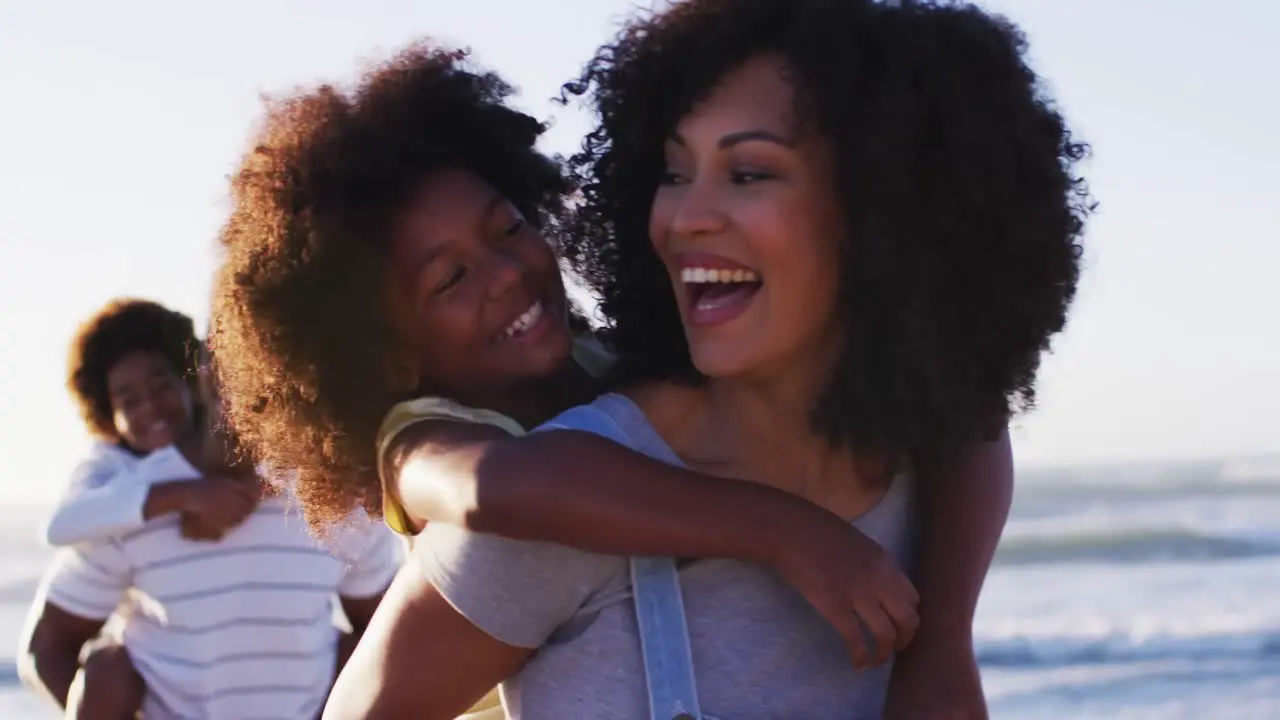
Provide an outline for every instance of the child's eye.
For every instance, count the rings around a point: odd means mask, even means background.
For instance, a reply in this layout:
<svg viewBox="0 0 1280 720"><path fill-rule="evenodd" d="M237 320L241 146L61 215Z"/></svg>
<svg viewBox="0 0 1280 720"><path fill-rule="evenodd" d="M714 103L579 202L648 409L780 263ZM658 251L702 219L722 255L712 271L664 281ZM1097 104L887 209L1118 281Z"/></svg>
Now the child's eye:
<svg viewBox="0 0 1280 720"><path fill-rule="evenodd" d="M460 283L466 274L466 268L460 266L451 272L449 276L438 286L436 292L439 294L446 292Z"/></svg>
<svg viewBox="0 0 1280 720"><path fill-rule="evenodd" d="M519 218L512 223L504 232L505 235L509 237L516 235L526 226L527 221L522 218Z"/></svg>

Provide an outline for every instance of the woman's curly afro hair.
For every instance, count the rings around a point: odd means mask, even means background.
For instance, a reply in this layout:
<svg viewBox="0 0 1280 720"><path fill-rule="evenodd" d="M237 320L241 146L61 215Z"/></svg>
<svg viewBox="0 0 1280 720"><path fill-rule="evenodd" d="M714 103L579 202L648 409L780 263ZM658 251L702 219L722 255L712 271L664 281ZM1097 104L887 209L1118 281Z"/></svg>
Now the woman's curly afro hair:
<svg viewBox="0 0 1280 720"><path fill-rule="evenodd" d="M759 53L779 53L785 60L796 94L797 121L831 140L848 238L842 245L840 298L845 351L812 413L813 427L839 446L923 456L945 455L1003 425L1011 412L1031 407L1040 355L1063 325L1078 282L1083 225L1094 206L1075 166L1088 152L1072 135L1025 60L1026 41L1015 27L968 4L942 2L881 3L855 0L689 0L635 21L590 61L579 81L565 85L565 98L582 97L594 105L600 123L571 162L585 198L566 240L567 256L600 297L606 335L620 355L619 382L664 378L697 381L667 275L650 244L647 227L651 201L664 171L663 144L680 120L727 72Z"/></svg>
<svg viewBox="0 0 1280 720"><path fill-rule="evenodd" d="M215 278L212 347L228 422L253 458L281 470L296 470L296 487L309 522L319 531L343 520L357 506L377 514L381 492L376 474L375 437L382 416L398 398L388 382L389 354L394 346L386 301L388 229L415 189L433 171L470 169L509 199L527 217L546 224L560 212L568 185L558 165L533 148L544 128L538 121L503 104L513 90L494 74L469 68L466 52L418 45L365 72L349 93L327 85L268 102L265 121L232 180L233 210L219 237L225 256Z"/></svg>
<svg viewBox="0 0 1280 720"><path fill-rule="evenodd" d="M151 301L121 297L109 302L78 328L69 350L67 387L90 434L110 442L119 442L121 438L115 429L107 378L112 368L127 355L139 351L156 353L165 359L187 384L195 398L199 396L195 369L199 343L190 317Z"/></svg>

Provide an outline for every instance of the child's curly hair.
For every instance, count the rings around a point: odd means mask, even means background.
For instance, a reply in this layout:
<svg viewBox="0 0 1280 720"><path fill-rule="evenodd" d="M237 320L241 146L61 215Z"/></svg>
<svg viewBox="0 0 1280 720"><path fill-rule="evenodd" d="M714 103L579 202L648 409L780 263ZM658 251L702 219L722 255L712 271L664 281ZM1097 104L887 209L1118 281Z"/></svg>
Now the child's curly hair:
<svg viewBox="0 0 1280 720"><path fill-rule="evenodd" d="M192 318L151 301L129 298L118 298L109 302L77 329L68 353L67 387L90 434L108 442L119 442L121 438L115 428L107 378L112 368L128 354L140 351L153 352L164 358L187 384L194 398L198 397L195 357L199 346Z"/></svg>
<svg viewBox="0 0 1280 720"><path fill-rule="evenodd" d="M813 425L836 445L917 455L948 452L1005 422L1010 412L1031 407L1040 355L1063 326L1079 277L1082 231L1093 204L1076 167L1088 148L1075 140L1024 58L1026 42L1014 25L968 4L944 2L876 3L856 0L690 0L633 22L589 63L579 81L565 85L565 100L581 95L593 103L601 121L570 166L580 176L585 201L565 242L569 258L601 297L607 337L620 354L619 381L661 378L697 380L667 275L651 245L648 230L650 204L664 171L663 144L683 116L730 70L759 53L780 53L796 89L799 120L831 140L849 239L842 245L840 299L845 351L812 414Z"/></svg>
<svg viewBox="0 0 1280 720"><path fill-rule="evenodd" d="M376 473L375 435L383 415L398 398L388 379L393 341L386 294L388 229L412 193L431 172L461 168L475 172L535 222L550 223L561 210L568 185L558 165L533 149L544 125L504 104L513 90L495 74L470 68L466 52L419 44L365 73L351 93L327 85L268 102L266 119L232 181L233 210L219 238L226 256L215 276L211 344L228 420L243 448L272 468L297 470L296 488L310 524L318 530L339 522L357 507L380 513L380 487Z"/></svg>

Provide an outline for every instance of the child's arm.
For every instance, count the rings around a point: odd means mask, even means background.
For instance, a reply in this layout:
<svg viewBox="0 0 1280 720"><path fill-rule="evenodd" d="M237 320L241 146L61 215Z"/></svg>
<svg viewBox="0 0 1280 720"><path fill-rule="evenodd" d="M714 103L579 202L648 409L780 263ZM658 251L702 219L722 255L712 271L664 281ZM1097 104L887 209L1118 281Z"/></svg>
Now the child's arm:
<svg viewBox="0 0 1280 720"><path fill-rule="evenodd" d="M548 431L515 438L493 425L433 419L410 425L394 437L383 460L389 499L403 508L413 531L429 520L516 539L552 542L602 554L737 558L769 566L806 597L843 635L859 665L875 664L909 641L915 626L915 591L889 555L842 519L797 496L764 485L712 477L658 461L593 434L571 431ZM869 627L875 643L868 643L858 618Z"/></svg>
<svg viewBox="0 0 1280 720"><path fill-rule="evenodd" d="M116 537L142 527L152 519L174 513L198 515L220 531L232 526L251 508L236 484L218 480L186 477L156 481L146 459L134 469L112 467L91 461L79 468L71 486L54 511L45 528L45 540L50 545L59 547Z"/></svg>
<svg viewBox="0 0 1280 720"><path fill-rule="evenodd" d="M1013 494L1014 469L1008 430L992 441L974 444L949 466L921 469L919 476L919 543L917 585L921 595L921 622L915 643L895 662L886 709L885 718L919 718L930 717L987 718L986 707L973 649L972 625L979 595L1008 516Z"/></svg>
<svg viewBox="0 0 1280 720"><path fill-rule="evenodd" d="M46 524L45 539L50 546L60 547L117 536L140 527L152 518L181 510L189 483L182 481L156 483L149 486L138 481L134 471L96 456L81 464L74 472L72 481Z"/></svg>

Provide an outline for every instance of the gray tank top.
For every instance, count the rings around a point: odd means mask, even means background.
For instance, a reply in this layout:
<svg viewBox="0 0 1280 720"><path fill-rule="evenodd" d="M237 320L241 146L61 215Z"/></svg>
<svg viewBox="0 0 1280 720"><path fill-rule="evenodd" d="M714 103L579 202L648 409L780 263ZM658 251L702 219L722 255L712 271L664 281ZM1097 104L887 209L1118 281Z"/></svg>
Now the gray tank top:
<svg viewBox="0 0 1280 720"><path fill-rule="evenodd" d="M511 717L534 720L571 717L650 718L650 700L627 558L587 553L562 546L477 535L432 524L416 544L415 553L428 577L453 606L486 633L509 644L537 649L521 671L502 685L503 698ZM690 563L678 570L679 586L700 707L705 716L734 720L786 717L867 720L880 717L891 665L855 673L839 636L802 598L765 569L738 561L711 559ZM596 433L673 464L680 463L635 404L621 395L605 395L592 404L568 411L538 430L569 429ZM883 501L853 523L905 565L909 559L911 483L906 476L896 478Z"/></svg>

